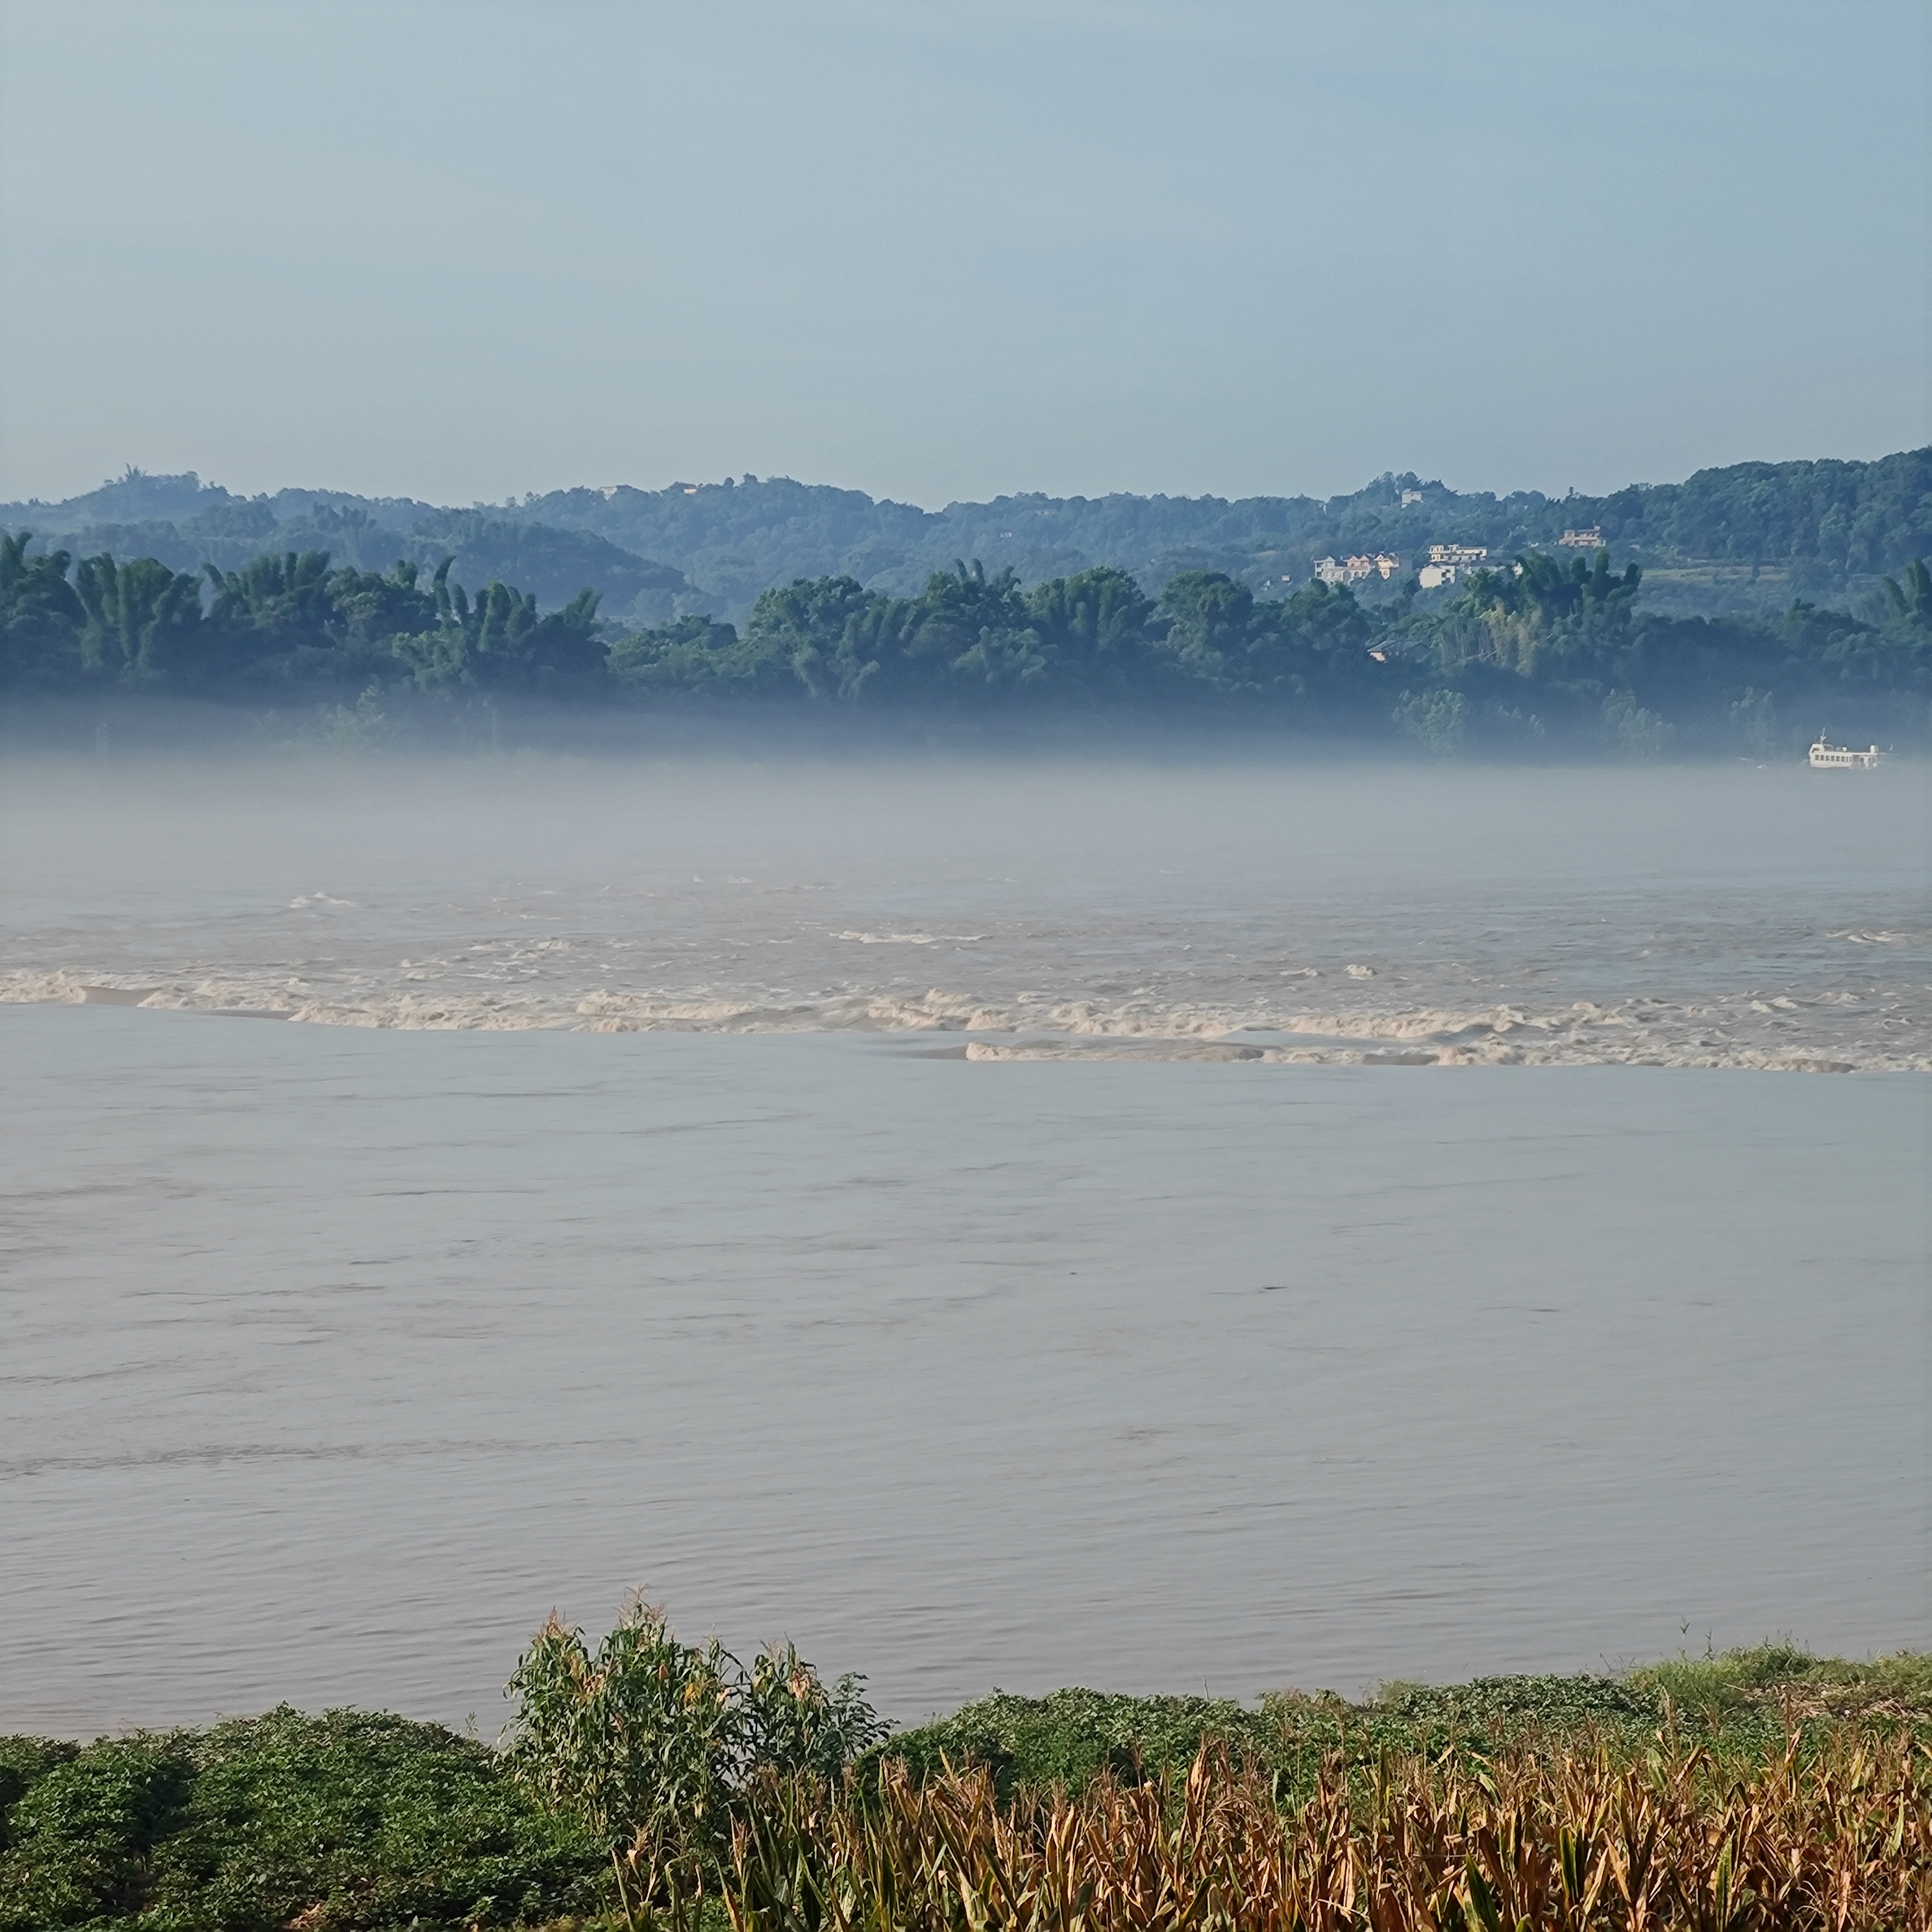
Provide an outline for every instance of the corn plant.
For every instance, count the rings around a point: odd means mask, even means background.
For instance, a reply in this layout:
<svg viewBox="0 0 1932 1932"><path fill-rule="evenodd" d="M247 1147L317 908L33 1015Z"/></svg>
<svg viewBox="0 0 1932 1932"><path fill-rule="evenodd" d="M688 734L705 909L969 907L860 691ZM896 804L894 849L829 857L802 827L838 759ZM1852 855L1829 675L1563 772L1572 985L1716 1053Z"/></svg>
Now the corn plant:
<svg viewBox="0 0 1932 1932"><path fill-rule="evenodd" d="M662 1900L674 1926L682 1926L699 1900L729 1830L725 1808L745 1750L746 1712L736 1688L736 1666L715 1638L698 1647L677 1640L662 1610L634 1598L593 1654L579 1630L550 1617L520 1659L508 1690L519 1702L503 1748L513 1774L548 1805L580 1816L610 1856L621 1907L634 1926Z"/></svg>
<svg viewBox="0 0 1932 1932"><path fill-rule="evenodd" d="M852 1758L886 1734L851 1676L828 1690L792 1645L767 1646L748 1670L714 1637L695 1647L677 1640L663 1610L636 1597L593 1653L580 1631L552 1617L532 1640L506 1689L518 1705L503 1744L512 1774L548 1806L581 1818L610 1856L621 1911L634 1928L664 1919L674 1931L691 1923L728 1862L733 1832L754 1783L770 1790L774 1777L835 1777Z"/></svg>
<svg viewBox="0 0 1932 1932"><path fill-rule="evenodd" d="M844 1767L887 1736L890 1727L877 1717L862 1694L862 1678L847 1673L829 1690L790 1642L766 1646L742 1680L751 1768L768 1766L782 1773L808 1773L835 1780Z"/></svg>
<svg viewBox="0 0 1932 1932"><path fill-rule="evenodd" d="M889 1758L870 1786L770 1777L734 1826L723 1900L735 1932L1832 1932L1932 1928L1932 1762L1907 1738L1839 1740L1808 1756L1795 1733L1784 1754L1745 1779L1726 1776L1704 1752L1663 1740L1641 1762L1615 1763L1604 1749L1540 1754L1524 1749L1457 1763L1384 1757L1365 1790L1331 1755L1304 1802L1284 1810L1263 1776L1205 1748L1186 1773L1126 1787L1102 1778L1081 1794L1024 1790L1003 1804L986 1769L950 1769L922 1783Z"/></svg>

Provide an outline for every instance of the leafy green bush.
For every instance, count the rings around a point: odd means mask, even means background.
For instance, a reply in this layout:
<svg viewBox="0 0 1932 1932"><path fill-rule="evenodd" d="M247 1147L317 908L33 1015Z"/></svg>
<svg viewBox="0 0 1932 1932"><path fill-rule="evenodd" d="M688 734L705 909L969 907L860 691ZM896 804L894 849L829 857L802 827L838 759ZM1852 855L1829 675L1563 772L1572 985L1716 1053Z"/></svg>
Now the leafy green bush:
<svg viewBox="0 0 1932 1932"><path fill-rule="evenodd" d="M136 1738L100 1744L56 1766L35 1780L11 1810L8 1852L0 1880L0 1922L8 1930L76 1925L137 1910L148 1891L154 1852L180 1818L192 1784L193 1770L176 1740Z"/></svg>
<svg viewBox="0 0 1932 1932"><path fill-rule="evenodd" d="M1439 1687L1392 1683L1382 1685L1373 1703L1376 1712L1420 1730L1435 1726L1448 1732L1479 1732L1491 1736L1528 1730L1570 1733L1585 1729L1654 1725L1658 1715L1656 1697L1634 1690L1621 1678L1594 1675L1526 1676L1478 1679L1456 1686Z"/></svg>
<svg viewBox="0 0 1932 1932"><path fill-rule="evenodd" d="M918 1779L937 1775L946 1767L980 1766L992 1772L1003 1798L1023 1784L1082 1790L1102 1771L1125 1783L1190 1763L1204 1741L1226 1743L1238 1756L1262 1753L1276 1735L1273 1720L1229 1700L1192 1697L1129 1696L1072 1688L1035 1700L998 1692L939 1720L895 1736L880 1754L904 1760Z"/></svg>
<svg viewBox="0 0 1932 1932"><path fill-rule="evenodd" d="M20 1736L0 1737L0 1849L8 1844L8 1815L31 1784L57 1766L77 1755L80 1747L69 1742Z"/></svg>
<svg viewBox="0 0 1932 1932"><path fill-rule="evenodd" d="M601 1862L595 1846L568 1818L544 1813L517 1789L488 1749L435 1726L347 1710L316 1718L284 1706L259 1718L226 1723L208 1732L102 1742L38 1772L9 1814L8 1848L0 1854L0 1927L5 1932L46 1932L74 1925L102 1932L275 1932L293 1922L318 1932L387 1932L387 1928L511 1925L590 1906L598 1892ZM0 1763L23 1756L12 1740Z"/></svg>

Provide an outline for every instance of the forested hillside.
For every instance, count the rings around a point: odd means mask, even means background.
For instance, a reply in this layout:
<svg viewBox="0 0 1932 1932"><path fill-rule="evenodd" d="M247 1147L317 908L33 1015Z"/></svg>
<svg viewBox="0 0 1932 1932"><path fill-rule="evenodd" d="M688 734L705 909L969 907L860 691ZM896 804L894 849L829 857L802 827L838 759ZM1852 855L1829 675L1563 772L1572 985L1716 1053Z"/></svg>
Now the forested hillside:
<svg viewBox="0 0 1932 1932"><path fill-rule="evenodd" d="M1701 472L1682 484L1630 488L1603 498L1459 493L1412 475L1386 476L1351 495L1328 499L1011 496L927 513L851 492L776 481L557 493L528 502L526 514L596 532L632 550L670 561L716 595L720 614L730 614L765 586L799 575L848 574L871 586L905 595L959 556L1033 580L1105 565L1129 571L1153 590L1183 570L1220 569L1256 590L1306 582L1318 557L1388 551L1412 563L1432 544L1475 545L1503 555L1556 545L1565 530L1598 528L1604 541L1650 572L1652 604L1738 610L1841 592L1932 550L1932 449L1865 463L1819 462L1742 465Z"/></svg>
<svg viewBox="0 0 1932 1932"><path fill-rule="evenodd" d="M1370 601L1393 597L1430 544L1486 548L1495 558L1556 548L1564 531L1595 530L1618 556L1644 566L1640 604L1654 612L1718 615L1780 610L1792 602L1856 599L1932 549L1932 448L1870 461L1749 464L1702 471L1681 483L1631 487L1604 497L1460 493L1410 475L1386 475L1352 494L1328 499L1010 496L932 512L850 490L776 479L568 490L501 506L451 510L422 502L295 489L247 500L193 477L127 476L67 502L0 506L0 525L34 532L34 548L155 559L179 572L211 562L231 572L262 553L327 550L334 564L381 572L401 558L430 572L450 554L458 582L512 581L551 608L591 587L606 618L648 625L692 613L742 624L763 590L799 578L848 575L866 587L905 598L962 558L1034 583L1105 566L1128 572L1150 593L1183 572L1218 570L1258 594L1306 584L1317 558L1388 552L1403 568L1360 590Z"/></svg>

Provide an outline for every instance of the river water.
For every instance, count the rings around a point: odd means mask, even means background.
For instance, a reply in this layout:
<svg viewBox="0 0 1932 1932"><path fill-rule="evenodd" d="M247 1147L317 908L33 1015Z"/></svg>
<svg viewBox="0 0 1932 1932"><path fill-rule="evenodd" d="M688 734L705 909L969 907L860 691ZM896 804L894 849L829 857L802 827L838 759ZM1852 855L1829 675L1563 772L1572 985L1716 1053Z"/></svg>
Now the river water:
<svg viewBox="0 0 1932 1932"><path fill-rule="evenodd" d="M1013 766L673 767L513 760L430 770L44 767L5 779L4 1286L0 1288L0 1728L87 1732L294 1702L376 1703L494 1730L518 1644L550 1609L599 1626L635 1585L743 1651L782 1633L906 1720L1000 1686L1258 1690L1604 1664L1780 1634L1851 1652L1932 1642L1927 1174L1932 1172L1932 939L1923 776L1838 780L1760 770L1516 772Z"/></svg>

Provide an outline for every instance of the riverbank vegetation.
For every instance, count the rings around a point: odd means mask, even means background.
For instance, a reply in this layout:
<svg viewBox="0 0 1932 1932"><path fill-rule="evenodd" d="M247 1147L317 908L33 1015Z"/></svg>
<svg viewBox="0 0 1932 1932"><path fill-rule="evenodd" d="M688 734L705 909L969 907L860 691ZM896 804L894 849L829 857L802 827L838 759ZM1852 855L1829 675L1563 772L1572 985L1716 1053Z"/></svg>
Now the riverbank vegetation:
<svg viewBox="0 0 1932 1932"><path fill-rule="evenodd" d="M278 1711L203 1731L133 1735L90 1744L0 1739L0 1927L6 1932L341 1932L512 1925L762 1928L1886 1928L1932 1923L1932 1658L1846 1664L1779 1646L1603 1676L1496 1678L1448 1688L1392 1684L1366 1703L1282 1692L1252 1707L1208 1699L996 1696L932 1724L888 1737L851 1678L830 1687L788 1647L742 1665L714 1642L688 1646L641 1602L596 1646L554 1621L535 1637L510 1682L517 1712L499 1748L384 1714Z"/></svg>
<svg viewBox="0 0 1932 1932"><path fill-rule="evenodd" d="M1200 728L1239 724L1449 754L1786 755L1816 730L1910 746L1932 738L1932 574L1919 560L1882 581L1862 614L1796 602L1776 620L1666 616L1640 608L1640 566L1533 551L1469 576L1454 596L1423 605L1411 583L1393 602L1372 607L1345 586L1318 584L1265 597L1222 571L1180 571L1150 596L1130 574L1108 566L1032 583L964 562L933 574L916 596L891 596L845 575L800 580L761 593L742 627L697 612L628 630L602 623L594 589L546 612L533 595L496 580L467 592L446 556L428 576L408 560L380 571L334 563L326 550L262 556L238 568L176 572L157 560L36 550L24 532L0 538L0 684L12 697L130 706L165 697L216 703L308 735L364 742L487 712L497 730L505 704L537 698L610 715L869 717L892 731L914 722L1130 719Z"/></svg>

